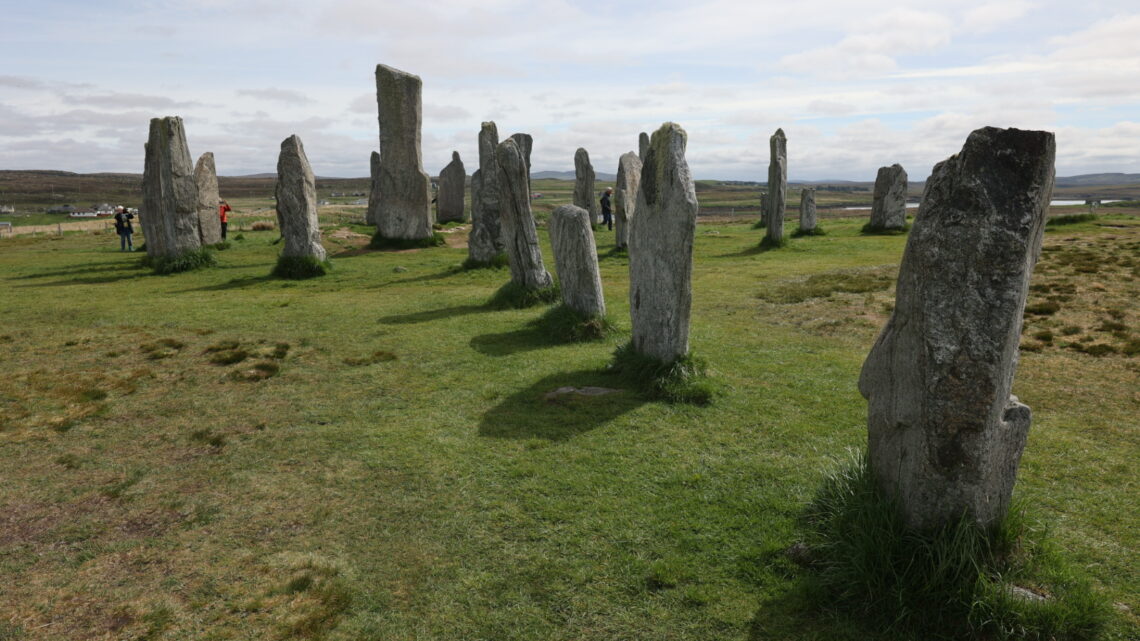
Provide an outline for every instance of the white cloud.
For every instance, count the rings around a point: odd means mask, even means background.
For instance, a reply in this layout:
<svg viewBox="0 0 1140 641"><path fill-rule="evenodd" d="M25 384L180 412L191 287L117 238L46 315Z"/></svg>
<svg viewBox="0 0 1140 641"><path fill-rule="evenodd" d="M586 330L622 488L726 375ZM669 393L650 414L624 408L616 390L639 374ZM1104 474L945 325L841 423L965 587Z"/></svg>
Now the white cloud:
<svg viewBox="0 0 1140 641"><path fill-rule="evenodd" d="M987 33L997 29L1007 23L1025 16L1036 5L1024 0L1007 0L1009 1L989 3L968 10L963 17L962 26L966 31L976 34Z"/></svg>

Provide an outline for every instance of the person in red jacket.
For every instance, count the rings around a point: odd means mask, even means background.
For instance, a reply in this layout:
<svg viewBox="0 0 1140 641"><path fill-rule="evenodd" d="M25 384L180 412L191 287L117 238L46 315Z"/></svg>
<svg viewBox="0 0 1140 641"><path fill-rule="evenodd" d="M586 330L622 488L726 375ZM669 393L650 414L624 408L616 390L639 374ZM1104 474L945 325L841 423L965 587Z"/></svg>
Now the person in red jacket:
<svg viewBox="0 0 1140 641"><path fill-rule="evenodd" d="M226 238L229 215L232 209L225 200L221 200L218 207L221 229L221 237L224 241Z"/></svg>

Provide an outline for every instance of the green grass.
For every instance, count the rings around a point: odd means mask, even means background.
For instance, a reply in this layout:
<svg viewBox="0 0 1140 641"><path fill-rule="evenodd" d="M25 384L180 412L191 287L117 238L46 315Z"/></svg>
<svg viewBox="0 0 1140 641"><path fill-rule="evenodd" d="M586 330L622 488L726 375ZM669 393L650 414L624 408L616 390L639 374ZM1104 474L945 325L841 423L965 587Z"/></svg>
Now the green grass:
<svg viewBox="0 0 1140 641"><path fill-rule="evenodd" d="M584 316L564 304L560 304L551 308L540 317L530 323L532 327L563 342L576 342L601 340L615 332L615 325L609 317L600 317Z"/></svg>
<svg viewBox="0 0 1140 641"><path fill-rule="evenodd" d="M509 267L508 256L504 253L498 253L488 262L484 262L478 261L470 257L466 258L462 264L462 269L467 270L490 268L499 269Z"/></svg>
<svg viewBox="0 0 1140 641"><path fill-rule="evenodd" d="M390 238L384 237L378 230L373 236L369 245L370 248L381 250L395 250L418 249L445 246L445 241L444 236L437 231L433 231L430 237L419 239L412 239Z"/></svg>
<svg viewBox="0 0 1140 641"><path fill-rule="evenodd" d="M703 406L711 403L715 395L715 388L709 380L707 363L702 359L690 353L672 362L660 362L653 358L637 352L630 341L615 349L613 361L609 367L609 371L627 380L632 384L641 388L652 398L674 403L686 403Z"/></svg>
<svg viewBox="0 0 1140 641"><path fill-rule="evenodd" d="M318 277L326 275L331 268L331 262L327 260L321 260L312 255L300 256L289 256L281 255L278 260L272 272L273 276L284 279L300 280Z"/></svg>
<svg viewBox="0 0 1140 641"><path fill-rule="evenodd" d="M167 275L191 271L216 266L218 262L210 249L206 248L188 251L178 255L153 257L148 255L143 256L141 260L142 265L149 267L157 274Z"/></svg>
<svg viewBox="0 0 1140 641"><path fill-rule="evenodd" d="M1045 225L1052 227L1075 224L1094 221L1098 219L1097 215L1089 213L1083 214L1075 214L1055 216L1048 219Z"/></svg>
<svg viewBox="0 0 1140 641"><path fill-rule="evenodd" d="M821 226L817 226L805 231L801 228L797 228L795 232L793 232L792 237L797 238L815 236L821 236L826 235L826 231Z"/></svg>
<svg viewBox="0 0 1140 641"><path fill-rule="evenodd" d="M520 309L553 303L559 300L560 291L557 283L549 287L537 289L528 289L512 280L506 283L495 292L487 302L488 307L495 309Z"/></svg>
<svg viewBox="0 0 1140 641"><path fill-rule="evenodd" d="M862 615L821 616L802 585L811 572L783 553L806 535L802 516L837 454L865 444L866 405L855 387L861 365L885 320L905 236L860 236L864 218L825 219L829 234L760 253L750 223L697 225L690 348L704 360L717 393L709 406L656 401L636 382L605 370L630 332L628 260L612 254L613 236L599 235L600 271L614 333L600 340L566 343L533 325L549 308L491 309L485 303L508 278L502 269L457 270L468 250L451 246L397 253L327 245L337 268L320 279L282 280L268 276L278 256L277 232L243 230L244 240L218 255L219 267L159 278L101 235L0 239L0 563L0 634L33 639L432 639L873 640L897 638ZM1055 316L1033 317L1030 333L1053 330L1053 344L1022 356L1012 391L1033 408L1033 422L1016 492L1050 529L1052 544L1113 608L1101 637L1107 641L1137 638L1140 584L1135 462L1140 456L1135 399L1136 357L1120 351L1127 342L1097 330L1115 309L1135 328L1139 281L1122 262L1135 258L1140 234L1135 218L1101 218L1121 227L1075 226L1046 236L1047 245L1118 255L1094 278L1078 275L1052 251L1044 253L1033 283L1070 281L1077 293ZM1059 345L1090 336L1119 350L1097 357ZM845 275L875 275L871 289L849 292L833 286ZM244 361L217 366L210 355L234 349L250 352ZM796 294L815 276L826 296ZM550 394L564 388L605 390L599 394ZM786 292L791 303L765 299L765 292ZM552 258L546 232L539 230L544 256Z"/></svg>

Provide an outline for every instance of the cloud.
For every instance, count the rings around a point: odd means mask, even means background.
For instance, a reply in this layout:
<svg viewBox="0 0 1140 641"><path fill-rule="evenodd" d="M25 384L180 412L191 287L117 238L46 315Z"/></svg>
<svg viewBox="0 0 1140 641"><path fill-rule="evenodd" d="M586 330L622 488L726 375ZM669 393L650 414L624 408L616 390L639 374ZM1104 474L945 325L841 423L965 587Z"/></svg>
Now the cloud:
<svg viewBox="0 0 1140 641"><path fill-rule="evenodd" d="M236 91L237 94L254 98L263 101L271 101L284 103L294 105L309 105L316 102L303 92L293 90L274 88L264 88L262 89L243 89Z"/></svg>
<svg viewBox="0 0 1140 641"><path fill-rule="evenodd" d="M1007 23L1025 16L1036 5L1025 0L1009 0L1009 1L989 3L966 11L962 20L962 28L966 31L975 34L989 33Z"/></svg>

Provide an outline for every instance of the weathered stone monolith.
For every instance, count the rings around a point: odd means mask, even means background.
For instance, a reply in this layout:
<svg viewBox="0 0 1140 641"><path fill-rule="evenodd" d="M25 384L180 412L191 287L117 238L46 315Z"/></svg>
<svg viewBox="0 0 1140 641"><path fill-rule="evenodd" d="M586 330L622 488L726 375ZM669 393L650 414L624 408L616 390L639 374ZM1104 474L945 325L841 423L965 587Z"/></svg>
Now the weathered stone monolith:
<svg viewBox="0 0 1140 641"><path fill-rule="evenodd" d="M629 230L636 211L637 195L640 183L642 170L642 162L637 153L631 151L621 156L616 176L614 196L614 219L616 248L627 248L629 241Z"/></svg>
<svg viewBox="0 0 1140 641"><path fill-rule="evenodd" d="M591 225L595 226L599 224L600 206L594 192L595 188L595 172L590 162L588 152L583 148L577 148L574 159L576 181L573 194L573 204L586 210L590 214Z"/></svg>
<svg viewBox="0 0 1140 641"><path fill-rule="evenodd" d="M326 252L321 243L317 212L315 178L299 137L294 134L282 142L277 167L278 174L275 192L277 211L281 234L284 240L283 256L311 256L320 261L326 260Z"/></svg>
<svg viewBox="0 0 1140 641"><path fill-rule="evenodd" d="M431 186L429 176L422 170L421 137L422 113L422 82L419 77L384 65L377 65L375 73L377 89L378 117L380 132L380 155L379 190L381 195L376 215L378 232L381 237L392 239L425 239L432 237L434 218L431 206Z"/></svg>
<svg viewBox="0 0 1140 641"><path fill-rule="evenodd" d="M639 160L643 162L650 143L649 135L645 132L641 132L639 135L639 149L638 154Z"/></svg>
<svg viewBox="0 0 1140 641"><path fill-rule="evenodd" d="M500 143L496 150L501 218L512 281L528 290L546 289L553 284L553 280L545 268L531 207L528 174L525 158L521 149L512 137Z"/></svg>
<svg viewBox="0 0 1140 641"><path fill-rule="evenodd" d="M219 193L214 156L212 152L206 152L200 157L195 165L194 174L198 190L198 202L197 209L200 244L205 245L211 245L221 242L221 225L218 211L219 203Z"/></svg>
<svg viewBox="0 0 1140 641"><path fill-rule="evenodd" d="M193 164L188 148L182 119L178 116L151 119L145 151L143 186L143 205L139 221L145 235L147 255L152 258L176 257L201 248L198 220L198 193Z"/></svg>
<svg viewBox="0 0 1140 641"><path fill-rule="evenodd" d="M457 151L453 151L452 160L440 173L437 200L438 214L438 221L443 222L456 221L461 222L465 220L465 209L466 175L464 166Z"/></svg>
<svg viewBox="0 0 1140 641"><path fill-rule="evenodd" d="M380 189L379 180L381 157L378 151L372 151L370 157L370 173L371 177L368 201L365 218L366 225L377 225L377 216L380 200Z"/></svg>
<svg viewBox="0 0 1140 641"><path fill-rule="evenodd" d="M799 226L798 233L805 234L815 231L817 214L815 200L815 188L803 188L801 191Z"/></svg>
<svg viewBox="0 0 1140 641"><path fill-rule="evenodd" d="M635 351L664 363L672 363L688 353L691 300L692 253L698 207L694 184L685 157L687 133L676 123L666 123L652 135L643 165L636 204L636 212L631 225L629 243L630 265L630 308L632 324L632 344Z"/></svg>
<svg viewBox="0 0 1140 641"><path fill-rule="evenodd" d="M787 143L785 135L782 129L778 129L770 138L770 163L768 173L768 204L765 236L767 241L776 244L783 243L783 230L786 211L787 183Z"/></svg>
<svg viewBox="0 0 1140 641"><path fill-rule="evenodd" d="M589 213L586 209L573 205L561 205L551 213L549 230L560 286L563 303L583 317L596 318L606 314L594 235Z"/></svg>
<svg viewBox="0 0 1140 641"><path fill-rule="evenodd" d="M533 147L533 136L523 133L515 133L509 137L515 141L523 156L525 163L527 174L528 184L530 179L531 163L531 155Z"/></svg>
<svg viewBox="0 0 1140 641"><path fill-rule="evenodd" d="M479 159L479 169L472 174L471 184L472 200L472 225L468 241L469 259L472 263L484 265L489 264L493 258L504 251L504 243L501 224L498 175L496 156L498 141L497 127L494 122L483 122L478 137Z"/></svg>
<svg viewBox="0 0 1140 641"><path fill-rule="evenodd" d="M872 469L880 489L895 498L910 525L924 530L953 522L964 514L987 527L1005 516L1030 423L1030 410L1011 394L1028 285L1040 248L1054 177L1055 140L1050 132L984 128L970 134L961 152L934 167L901 262L894 310L863 366L858 388L868 400L869 455Z"/></svg>
<svg viewBox="0 0 1140 641"><path fill-rule="evenodd" d="M869 229L874 231L887 230L901 230L906 228L906 198L908 185L907 174L901 165L895 164L889 167L881 167L878 171L874 187L872 210Z"/></svg>

